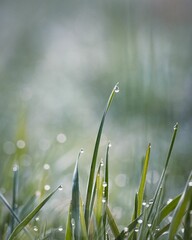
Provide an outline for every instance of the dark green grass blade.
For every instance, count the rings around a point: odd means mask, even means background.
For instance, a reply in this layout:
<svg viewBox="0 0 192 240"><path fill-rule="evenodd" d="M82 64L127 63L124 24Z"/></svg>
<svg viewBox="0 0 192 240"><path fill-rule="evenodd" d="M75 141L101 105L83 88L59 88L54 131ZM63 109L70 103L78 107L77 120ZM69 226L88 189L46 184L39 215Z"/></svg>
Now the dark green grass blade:
<svg viewBox="0 0 192 240"><path fill-rule="evenodd" d="M172 221L170 226L169 235L169 240L173 240L176 233L182 220L184 215L188 209L190 205L192 197L192 171L191 173L188 180L182 195L176 208L174 212Z"/></svg>
<svg viewBox="0 0 192 240"><path fill-rule="evenodd" d="M118 229L117 225L113 216L107 204L106 206L106 210L108 222L111 230L115 238L116 238L118 237L120 233Z"/></svg>
<svg viewBox="0 0 192 240"><path fill-rule="evenodd" d="M156 202L160 189L165 178L165 175L167 171L167 169L170 159L174 144L175 141L178 128L178 123L176 123L173 129L173 134L170 146L167 157L166 161L165 166L161 175L156 191L154 195L152 206L151 205L150 211L148 215L148 220L150 219L154 206L156 203Z"/></svg>
<svg viewBox="0 0 192 240"><path fill-rule="evenodd" d="M100 143L101 136L104 124L106 115L110 106L114 96L117 91L118 86L116 84L112 91L107 103L104 113L102 118L97 136L94 150L91 164L91 168L89 176L86 199L85 208L85 220L87 228L88 228L88 224L90 215L90 206L93 189L94 184L95 170L97 158L98 152L99 147Z"/></svg>
<svg viewBox="0 0 192 240"><path fill-rule="evenodd" d="M79 188L79 178L78 167L78 163L81 152L81 150L78 156L78 159L77 159L73 175L72 193L71 210L71 221L74 221L75 226L74 227L74 236L76 240L80 239L79 238L79 232L80 222L79 215L80 217L79 206L80 199Z"/></svg>
<svg viewBox="0 0 192 240"><path fill-rule="evenodd" d="M19 232L28 224L31 220L39 211L47 202L55 193L58 189L60 186L56 189L45 199L31 212L26 216L14 230L10 237L9 236L9 240L10 240L14 239Z"/></svg>
<svg viewBox="0 0 192 240"><path fill-rule="evenodd" d="M171 202L164 207L162 209L160 212L159 217L157 223L158 224L160 224L165 217L166 217L174 210L178 203L180 199L181 195L178 195L178 196L174 198Z"/></svg>
<svg viewBox="0 0 192 240"><path fill-rule="evenodd" d="M157 239L164 234L164 233L168 231L170 226L170 223L168 224L158 231L157 232L154 237L156 237L153 239Z"/></svg>
<svg viewBox="0 0 192 240"><path fill-rule="evenodd" d="M150 156L151 144L149 144L147 149L145 159L143 168L141 177L140 184L138 192L138 202L137 213L136 217L140 215L141 214L143 198L145 189L146 179L148 168L149 160Z"/></svg>

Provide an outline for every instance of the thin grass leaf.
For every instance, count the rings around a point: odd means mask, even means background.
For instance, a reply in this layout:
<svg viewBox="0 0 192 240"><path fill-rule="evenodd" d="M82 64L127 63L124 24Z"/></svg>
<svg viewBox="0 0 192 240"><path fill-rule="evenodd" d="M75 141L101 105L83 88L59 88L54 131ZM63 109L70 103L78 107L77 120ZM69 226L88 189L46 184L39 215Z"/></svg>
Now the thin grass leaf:
<svg viewBox="0 0 192 240"><path fill-rule="evenodd" d="M190 205L187 211L185 219L184 228L184 240L192 239L192 226L191 228L192 224L191 214L192 208L192 198L190 204Z"/></svg>
<svg viewBox="0 0 192 240"><path fill-rule="evenodd" d="M154 237L156 239L157 239L168 231L170 226L170 223L168 224L161 229L157 231Z"/></svg>
<svg viewBox="0 0 192 240"><path fill-rule="evenodd" d="M188 209L188 208L190 205L192 197L192 171L191 173L188 180L182 195L176 208L174 212L172 221L170 226L169 235L169 240L174 240L174 237L178 229L179 225L180 225L184 215Z"/></svg>
<svg viewBox="0 0 192 240"><path fill-rule="evenodd" d="M135 201L133 202L135 202L134 206L134 210L132 220L133 221L137 218L138 210L138 193L136 193L135 196Z"/></svg>
<svg viewBox="0 0 192 240"><path fill-rule="evenodd" d="M76 240L80 239L79 238L79 232L80 222L79 215L80 217L79 204L80 199L79 188L79 180L78 167L78 163L80 156L80 155L82 151L81 150L78 156L78 159L77 159L73 175L72 193L71 210L71 221L73 221L75 225L74 228L74 236Z"/></svg>
<svg viewBox="0 0 192 240"><path fill-rule="evenodd" d="M157 198L161 187L165 177L165 175L167 171L167 169L170 159L174 144L175 141L178 128L178 123L176 123L173 129L173 134L170 146L167 157L166 161L165 166L161 175L158 185L156 189L156 191L154 195L153 202L151 206L150 211L148 215L148 220L150 219L154 206L156 203Z"/></svg>
<svg viewBox="0 0 192 240"><path fill-rule="evenodd" d="M113 216L110 210L108 205L106 205L106 210L108 222L111 230L115 238L116 238L118 237L120 233L118 229L117 225Z"/></svg>
<svg viewBox="0 0 192 240"><path fill-rule="evenodd" d="M28 224L31 220L39 211L47 202L55 193L60 187L59 185L59 187L55 189L52 193L48 195L48 197L41 202L35 209L26 216L14 230L10 237L9 236L9 240L10 240L14 239L19 232Z"/></svg>
<svg viewBox="0 0 192 240"><path fill-rule="evenodd" d="M94 184L95 170L97 158L98 152L99 147L100 143L101 136L104 124L107 113L112 101L115 94L115 93L119 91L118 84L116 84L112 91L107 103L104 113L102 118L97 136L93 154L91 165L91 169L90 171L88 183L86 200L85 207L85 220L87 228L88 228L88 224L90 216L90 206L93 190Z"/></svg>
<svg viewBox="0 0 192 240"><path fill-rule="evenodd" d="M137 212L136 217L140 215L141 214L143 199L145 189L146 179L148 168L149 160L150 156L151 144L149 144L147 149L143 168L141 178L139 187L138 194L137 198L138 200Z"/></svg>

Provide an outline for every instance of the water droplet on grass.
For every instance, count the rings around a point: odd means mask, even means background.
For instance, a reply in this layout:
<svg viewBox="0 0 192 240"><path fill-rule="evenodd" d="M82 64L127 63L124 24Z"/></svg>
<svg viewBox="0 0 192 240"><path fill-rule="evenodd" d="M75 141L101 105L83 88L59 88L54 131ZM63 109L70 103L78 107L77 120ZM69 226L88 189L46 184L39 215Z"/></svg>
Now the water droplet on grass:
<svg viewBox="0 0 192 240"><path fill-rule="evenodd" d="M106 183L104 180L103 185L104 188L107 187L107 181Z"/></svg>
<svg viewBox="0 0 192 240"><path fill-rule="evenodd" d="M118 85L116 85L114 89L114 90L117 94L120 90Z"/></svg>
<svg viewBox="0 0 192 240"><path fill-rule="evenodd" d="M139 232L139 229L137 228L136 227L134 231L136 232Z"/></svg>
<svg viewBox="0 0 192 240"><path fill-rule="evenodd" d="M189 187L192 187L192 182L191 180L188 184Z"/></svg>
<svg viewBox="0 0 192 240"><path fill-rule="evenodd" d="M63 190L63 186L61 184L58 188L59 191L62 191Z"/></svg>
<svg viewBox="0 0 192 240"><path fill-rule="evenodd" d="M16 163L13 167L13 172L17 172L19 169L19 167Z"/></svg>
<svg viewBox="0 0 192 240"><path fill-rule="evenodd" d="M106 203L106 198L103 198L102 201L102 203Z"/></svg>
<svg viewBox="0 0 192 240"><path fill-rule="evenodd" d="M146 206L147 203L146 202L142 202L142 205L145 206Z"/></svg>
<svg viewBox="0 0 192 240"><path fill-rule="evenodd" d="M59 232L63 231L63 227L59 227L58 230L59 231L61 231Z"/></svg>
<svg viewBox="0 0 192 240"><path fill-rule="evenodd" d="M112 146L112 145L109 141L108 146L110 149Z"/></svg>
<svg viewBox="0 0 192 240"><path fill-rule="evenodd" d="M38 230L37 225L36 227L35 225L33 229L36 233Z"/></svg>
<svg viewBox="0 0 192 240"><path fill-rule="evenodd" d="M168 205L171 201L172 202L173 199L168 199L167 203Z"/></svg>
<svg viewBox="0 0 192 240"><path fill-rule="evenodd" d="M144 221L142 219L138 219L138 223L140 224Z"/></svg>
<svg viewBox="0 0 192 240"><path fill-rule="evenodd" d="M128 227L124 227L124 233L127 233L128 231Z"/></svg>
<svg viewBox="0 0 192 240"><path fill-rule="evenodd" d="M105 166L104 165L103 159L101 159L100 164L101 167Z"/></svg>
<svg viewBox="0 0 192 240"><path fill-rule="evenodd" d="M73 217L71 220L71 225L74 230L75 227L75 221Z"/></svg>
<svg viewBox="0 0 192 240"><path fill-rule="evenodd" d="M152 225L153 224L149 223L146 225L150 228Z"/></svg>
<svg viewBox="0 0 192 240"><path fill-rule="evenodd" d="M84 154L84 149L82 147L80 150L81 155L83 152Z"/></svg>

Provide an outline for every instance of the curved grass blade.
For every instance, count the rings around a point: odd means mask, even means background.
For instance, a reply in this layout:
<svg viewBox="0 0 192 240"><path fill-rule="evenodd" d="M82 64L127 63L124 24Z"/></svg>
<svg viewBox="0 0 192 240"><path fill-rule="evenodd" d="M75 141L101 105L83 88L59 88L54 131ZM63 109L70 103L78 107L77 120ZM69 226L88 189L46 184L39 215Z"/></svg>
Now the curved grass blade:
<svg viewBox="0 0 192 240"><path fill-rule="evenodd" d="M91 165L91 168L89 176L87 191L85 207L85 220L87 228L88 230L88 225L90 214L90 206L92 195L94 183L95 171L96 164L98 152L99 147L100 143L101 136L106 116L112 101L115 94L115 93L119 91L118 84L116 84L111 93L106 106L104 113L102 118L97 136L93 154Z"/></svg>
<svg viewBox="0 0 192 240"><path fill-rule="evenodd" d="M156 239L163 235L164 234L169 230L170 224L171 223L168 224L158 231L157 232L154 237Z"/></svg>
<svg viewBox="0 0 192 240"><path fill-rule="evenodd" d="M149 220L153 211L154 206L156 203L156 202L160 189L165 178L165 173L166 175L168 165L170 160L170 158L173 148L176 137L177 132L178 128L178 123L176 123L173 129L173 134L170 146L167 157L166 161L165 166L161 175L156 191L154 195L153 202L151 206L150 211L148 215L148 220Z"/></svg>
<svg viewBox="0 0 192 240"><path fill-rule="evenodd" d="M81 239L84 240L88 240L88 235L85 222L83 207L82 200L80 196L80 218L81 232Z"/></svg>
<svg viewBox="0 0 192 240"><path fill-rule="evenodd" d="M31 212L26 216L14 230L9 238L9 240L10 240L14 239L19 232L27 225L36 214L47 202L55 193L60 187L60 186L57 188L46 198Z"/></svg>
<svg viewBox="0 0 192 240"><path fill-rule="evenodd" d="M174 237L184 216L190 205L192 197L192 171L191 173L188 180L182 195L177 206L173 215L173 218L170 226L169 235L169 240L174 240Z"/></svg>

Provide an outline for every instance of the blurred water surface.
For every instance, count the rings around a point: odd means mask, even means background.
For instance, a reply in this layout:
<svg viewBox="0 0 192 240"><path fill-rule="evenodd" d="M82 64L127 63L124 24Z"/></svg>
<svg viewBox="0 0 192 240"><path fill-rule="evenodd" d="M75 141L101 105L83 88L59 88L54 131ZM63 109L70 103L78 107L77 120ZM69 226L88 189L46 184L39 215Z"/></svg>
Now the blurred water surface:
<svg viewBox="0 0 192 240"><path fill-rule="evenodd" d="M54 185L64 182L67 199L69 199L72 172L78 151L83 147L85 152L80 163L82 185L87 178L86 172L89 168L96 134L105 104L113 86L119 81L120 92L115 98L106 121L99 158L104 158L108 141L112 142L110 157L111 198L114 211L118 217L127 220L129 216L122 209L130 209L139 180L142 160L148 143L152 142L152 150L147 192L150 194L156 183L166 158L174 124L179 121L179 130L169 170L167 185L169 197L180 192L192 167L191 159L192 153L191 145L192 139L191 131L192 125L191 105L192 77L192 51L191 47L192 39L192 1L166 1L162 0L152 1L122 1L43 1L1 1L0 6L0 122L1 170L7 167L7 162L11 165L15 160L26 171L38 181L42 176L42 172L37 169L45 163L50 164L52 171L46 178ZM14 156L15 148L18 148L18 141L23 139L26 143L26 152L22 153L18 158ZM1 183L5 182L3 174L1 174ZM80 191L85 192L85 183Z"/></svg>

